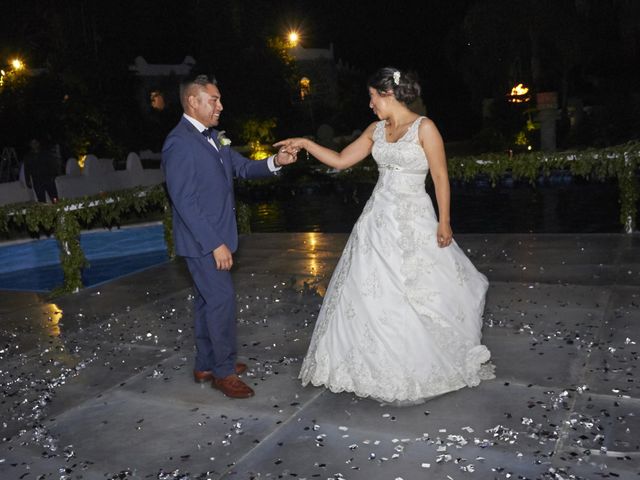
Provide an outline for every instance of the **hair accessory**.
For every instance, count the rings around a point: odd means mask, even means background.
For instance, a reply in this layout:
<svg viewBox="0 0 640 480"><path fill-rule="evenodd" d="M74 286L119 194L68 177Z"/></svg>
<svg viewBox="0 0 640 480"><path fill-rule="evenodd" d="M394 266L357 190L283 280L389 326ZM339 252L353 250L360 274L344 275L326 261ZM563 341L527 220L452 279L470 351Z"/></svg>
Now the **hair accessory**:
<svg viewBox="0 0 640 480"><path fill-rule="evenodd" d="M400 75L401 75L400 71L395 71L393 74L393 80L395 85L399 85L400 81Z"/></svg>

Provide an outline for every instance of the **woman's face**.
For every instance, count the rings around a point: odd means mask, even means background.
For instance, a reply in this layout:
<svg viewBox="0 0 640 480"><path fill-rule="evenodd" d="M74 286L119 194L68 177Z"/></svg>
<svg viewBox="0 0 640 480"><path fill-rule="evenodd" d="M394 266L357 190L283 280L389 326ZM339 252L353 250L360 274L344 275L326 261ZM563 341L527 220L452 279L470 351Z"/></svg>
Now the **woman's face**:
<svg viewBox="0 0 640 480"><path fill-rule="evenodd" d="M369 93L370 99L369 106L377 117L382 120L388 118L390 105L394 99L393 92L388 92L384 94L380 94L376 89L369 87Z"/></svg>

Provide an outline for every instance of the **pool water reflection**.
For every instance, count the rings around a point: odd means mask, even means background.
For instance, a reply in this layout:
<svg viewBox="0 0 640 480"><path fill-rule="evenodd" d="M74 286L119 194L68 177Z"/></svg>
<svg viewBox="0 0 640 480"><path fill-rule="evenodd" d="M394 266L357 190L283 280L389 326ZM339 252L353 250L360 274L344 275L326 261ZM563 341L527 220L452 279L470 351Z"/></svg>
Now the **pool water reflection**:
<svg viewBox="0 0 640 480"><path fill-rule="evenodd" d="M83 285L92 286L168 261L162 224L154 224L109 231L92 231L81 234L81 246L90 265L82 271ZM49 291L63 283L63 273L59 261L58 247L54 238L4 245L0 250L0 290Z"/></svg>
<svg viewBox="0 0 640 480"><path fill-rule="evenodd" d="M587 182L565 178L564 183L536 185L506 183L493 188L486 182L475 182L470 184L452 183L451 217L454 233L604 233L623 232L619 219L618 187L615 182ZM277 191L271 198L258 200L244 199L251 207L251 229L256 232L304 232L349 233L373 190L373 184L358 184L347 187L343 185L329 186L308 186L303 190L278 195ZM435 204L435 195L431 186L428 190Z"/></svg>

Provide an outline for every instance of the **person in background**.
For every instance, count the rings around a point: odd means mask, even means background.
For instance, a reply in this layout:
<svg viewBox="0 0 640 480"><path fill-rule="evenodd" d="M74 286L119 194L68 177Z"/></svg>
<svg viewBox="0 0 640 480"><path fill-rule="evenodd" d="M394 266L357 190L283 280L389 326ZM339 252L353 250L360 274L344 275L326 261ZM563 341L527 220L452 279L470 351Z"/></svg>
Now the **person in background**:
<svg viewBox="0 0 640 480"><path fill-rule="evenodd" d="M48 194L49 198L52 203L56 203L58 199L58 194L54 179L60 174L60 163L59 159L54 153L50 145L37 138L32 138L29 144L30 150L25 156L23 161L25 178L27 186L34 189L38 202L47 202L46 195Z"/></svg>

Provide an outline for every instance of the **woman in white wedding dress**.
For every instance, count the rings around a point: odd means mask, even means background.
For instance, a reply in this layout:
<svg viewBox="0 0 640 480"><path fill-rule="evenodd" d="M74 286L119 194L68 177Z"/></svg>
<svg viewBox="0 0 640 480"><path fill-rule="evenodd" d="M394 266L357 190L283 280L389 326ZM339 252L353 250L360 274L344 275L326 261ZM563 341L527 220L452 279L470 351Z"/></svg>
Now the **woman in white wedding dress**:
<svg viewBox="0 0 640 480"><path fill-rule="evenodd" d="M407 105L420 95L420 87L412 74L384 67L369 79L370 107L380 120L370 125L360 137L339 153L302 138L289 139L276 143L295 149L305 149L318 160L335 169L347 169L372 154L379 168L379 179L350 236L329 284L300 375L303 384L324 385L333 392L352 392L359 396L397 404L411 404L467 386L476 386L484 379L493 378L493 366L488 363L490 352L481 342L482 317L488 283L486 277L478 272L453 239L450 223L450 190L443 141L433 121L410 111ZM431 200L425 189L425 179L429 170L434 183L439 212L437 218Z"/></svg>

